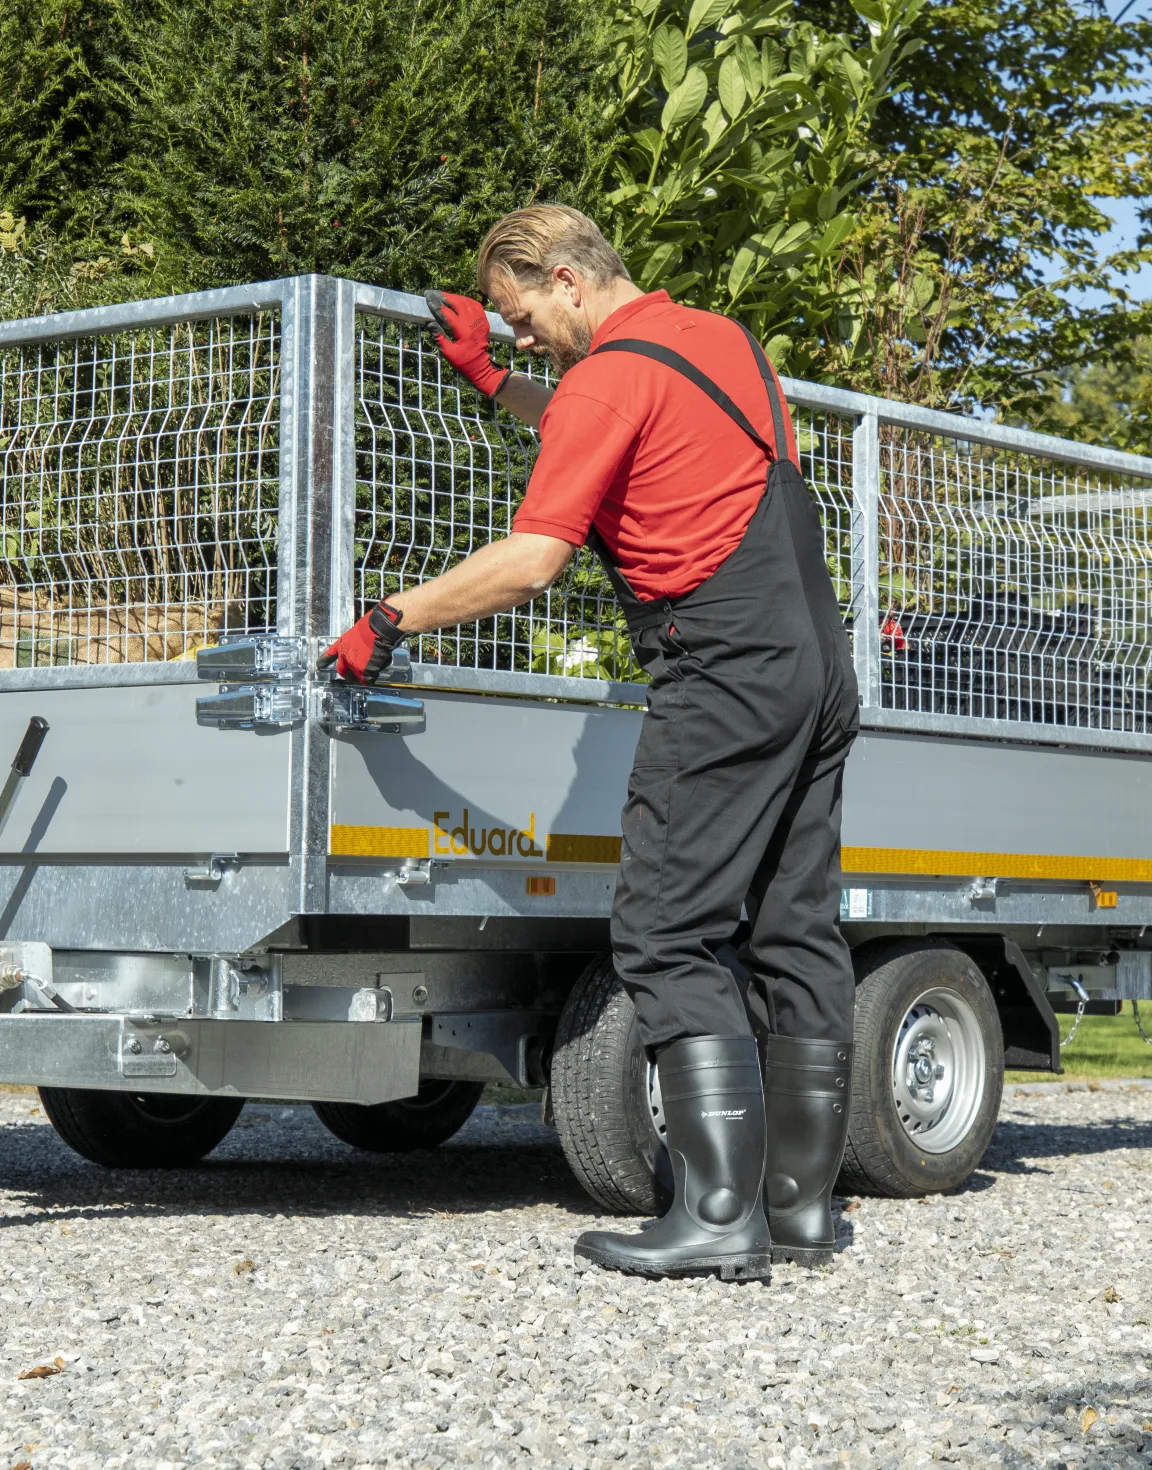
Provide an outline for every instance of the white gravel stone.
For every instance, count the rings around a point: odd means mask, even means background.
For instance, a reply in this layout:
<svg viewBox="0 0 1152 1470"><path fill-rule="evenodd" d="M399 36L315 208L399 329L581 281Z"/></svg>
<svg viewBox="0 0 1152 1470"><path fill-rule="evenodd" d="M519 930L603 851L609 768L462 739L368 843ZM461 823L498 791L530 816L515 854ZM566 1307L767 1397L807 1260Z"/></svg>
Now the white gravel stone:
<svg viewBox="0 0 1152 1470"><path fill-rule="evenodd" d="M309 1110L250 1105L237 1128L203 1166L173 1173L106 1172L75 1157L56 1139L31 1096L0 1095L0 1467L265 1470L388 1466L708 1467L911 1466L940 1461L982 1466L1146 1467L1152 1442L1151 1311L1143 1286L1152 1213L1152 1093L1146 1089L1029 1093L1010 1088L990 1153L967 1185L950 1198L850 1201L840 1215L838 1258L823 1272L777 1267L771 1285L646 1281L572 1267L571 1238L597 1219L533 1108L481 1109L455 1140L436 1153L389 1157L358 1154L327 1134ZM21 1381L17 1375L40 1365L53 1372Z"/></svg>

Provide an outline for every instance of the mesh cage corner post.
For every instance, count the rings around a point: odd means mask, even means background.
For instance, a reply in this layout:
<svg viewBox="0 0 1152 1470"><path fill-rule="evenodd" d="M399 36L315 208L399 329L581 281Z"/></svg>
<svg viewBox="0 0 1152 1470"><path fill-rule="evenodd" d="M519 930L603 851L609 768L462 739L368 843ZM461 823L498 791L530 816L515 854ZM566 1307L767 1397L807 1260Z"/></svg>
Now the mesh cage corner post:
<svg viewBox="0 0 1152 1470"><path fill-rule="evenodd" d="M881 703L879 575L879 512L880 466L879 421L876 412L866 412L861 417L852 434L852 513L851 558L852 578L851 601L854 663L864 710L875 710Z"/></svg>
<svg viewBox="0 0 1152 1470"><path fill-rule="evenodd" d="M338 454L339 283L331 277L310 274L286 282L282 392L284 425L280 499L281 511L279 633L311 641L325 637L333 626L333 494ZM292 731L291 791L289 825L290 864L296 912L307 914L327 911L331 741L323 728L309 718Z"/></svg>
<svg viewBox="0 0 1152 1470"><path fill-rule="evenodd" d="M358 615L355 599L355 545L356 483L357 342L356 283L340 279L336 282L335 365L330 567L329 630L334 633L349 627Z"/></svg>

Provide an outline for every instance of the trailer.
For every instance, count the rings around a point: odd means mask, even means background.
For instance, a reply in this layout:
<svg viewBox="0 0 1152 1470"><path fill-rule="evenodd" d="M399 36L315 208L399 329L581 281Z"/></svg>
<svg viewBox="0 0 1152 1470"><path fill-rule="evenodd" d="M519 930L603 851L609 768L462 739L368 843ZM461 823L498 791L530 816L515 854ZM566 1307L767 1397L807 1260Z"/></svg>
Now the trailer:
<svg viewBox="0 0 1152 1470"><path fill-rule="evenodd" d="M608 930L625 787L646 694L610 586L586 552L551 591L515 612L416 639L381 687L350 687L315 671L316 655L366 602L436 573L508 529L531 466L535 438L440 366L422 299L320 275L0 324L0 440L4 538L0 601L0 753L13 753L0 840L0 1081L38 1086L49 1118L68 1145L105 1166L173 1166L199 1159L226 1135L247 1096L306 1103L350 1145L380 1152L435 1146L462 1125L488 1081L540 1088L576 1177L606 1209L652 1212L661 1202L662 1111L659 1085L610 962ZM858 965L857 1054L842 1188L912 1196L960 1185L981 1159L997 1117L1005 1067L1060 1071L1057 1010L1152 997L1152 736L1149 687L1152 460L785 379L859 678L862 730L846 770L841 920ZM509 331L494 319L498 350L513 360ZM723 955L739 976L739 931Z"/></svg>

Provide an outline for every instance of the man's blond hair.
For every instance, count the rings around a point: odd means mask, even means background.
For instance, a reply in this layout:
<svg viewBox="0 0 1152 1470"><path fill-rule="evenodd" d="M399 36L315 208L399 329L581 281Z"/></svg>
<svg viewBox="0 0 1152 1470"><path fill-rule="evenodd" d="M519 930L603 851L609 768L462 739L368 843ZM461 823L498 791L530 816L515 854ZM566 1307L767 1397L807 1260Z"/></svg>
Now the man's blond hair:
<svg viewBox="0 0 1152 1470"><path fill-rule="evenodd" d="M573 208L556 205L536 205L510 213L498 221L486 235L479 250L477 274L480 289L486 294L494 277L503 277L522 285L542 289L550 286L553 268L566 264L581 274L592 286L607 287L616 279L631 280L623 261L592 220Z"/></svg>

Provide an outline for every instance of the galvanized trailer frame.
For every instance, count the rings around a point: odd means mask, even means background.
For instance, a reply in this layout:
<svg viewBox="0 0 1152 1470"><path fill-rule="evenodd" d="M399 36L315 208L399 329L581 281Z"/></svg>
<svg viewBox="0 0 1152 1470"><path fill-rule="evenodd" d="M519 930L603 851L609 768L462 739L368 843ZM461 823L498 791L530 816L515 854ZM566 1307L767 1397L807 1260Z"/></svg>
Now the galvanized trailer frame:
<svg viewBox="0 0 1152 1470"><path fill-rule="evenodd" d="M530 465L534 438L458 384L420 334L429 317L422 299L334 278L310 276L0 325L0 417L6 580L0 594L0 749L15 748L31 714L49 719L50 737L0 840L0 943L20 980L1 996L0 1078L78 1086L202 1090L371 1101L410 1094L422 1073L535 1080L578 956L604 948L619 839L618 815L642 704L610 591L583 555L565 582L522 613L422 639L371 710L313 673L315 653L371 597L431 574L506 529ZM1055 1064L1045 991L1058 998L1084 984L1096 998L1152 996L1152 731L1149 686L1152 460L785 379L854 649L863 729L847 778L842 919L853 943L889 935L948 934L980 955L1000 994L1018 1064Z"/></svg>

